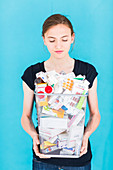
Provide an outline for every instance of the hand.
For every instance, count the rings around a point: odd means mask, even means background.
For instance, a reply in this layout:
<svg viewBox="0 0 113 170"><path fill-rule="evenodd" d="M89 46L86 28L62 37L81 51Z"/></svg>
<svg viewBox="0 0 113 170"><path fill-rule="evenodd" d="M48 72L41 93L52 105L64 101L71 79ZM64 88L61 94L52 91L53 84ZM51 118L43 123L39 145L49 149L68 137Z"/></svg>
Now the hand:
<svg viewBox="0 0 113 170"><path fill-rule="evenodd" d="M38 145L40 144L39 139L38 133L37 135L34 135L33 138L33 149L36 155L40 157L41 158L52 158L50 156L42 154L39 152Z"/></svg>
<svg viewBox="0 0 113 170"><path fill-rule="evenodd" d="M84 136L83 137L82 144L80 152L80 156L82 156L82 155L87 153L88 141L88 137Z"/></svg>

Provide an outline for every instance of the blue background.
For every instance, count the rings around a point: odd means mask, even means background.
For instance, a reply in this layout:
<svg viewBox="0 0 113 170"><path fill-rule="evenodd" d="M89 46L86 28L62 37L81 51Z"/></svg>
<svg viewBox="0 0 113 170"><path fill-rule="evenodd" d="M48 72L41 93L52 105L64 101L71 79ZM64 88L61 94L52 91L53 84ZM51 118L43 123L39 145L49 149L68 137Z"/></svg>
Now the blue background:
<svg viewBox="0 0 113 170"><path fill-rule="evenodd" d="M45 19L49 16L55 13L65 14L72 23L76 34L75 47L72 53L70 53L71 57L85 61L86 61L94 65L99 73L98 78L98 100L101 117L101 121L99 126L95 132L90 137L93 155L92 164L92 170L105 170L112 169L112 155L113 149L112 145L113 141L112 130L113 126L112 101L112 93L113 75L112 71L113 63L113 51L112 47L113 41L113 9L112 11L113 1L109 0L70 0L61 1L45 0L0 0L0 61L0 78L1 92L0 99L1 103L0 108L0 121L1 119L0 128L0 169L3 170L21 170L29 170L32 166L32 142L31 137L21 128L21 122L23 99L23 94L21 76L26 68L30 65L45 60L49 57L49 53L43 47L43 43L41 35L42 25ZM35 123L36 110L34 109L33 115L34 123Z"/></svg>

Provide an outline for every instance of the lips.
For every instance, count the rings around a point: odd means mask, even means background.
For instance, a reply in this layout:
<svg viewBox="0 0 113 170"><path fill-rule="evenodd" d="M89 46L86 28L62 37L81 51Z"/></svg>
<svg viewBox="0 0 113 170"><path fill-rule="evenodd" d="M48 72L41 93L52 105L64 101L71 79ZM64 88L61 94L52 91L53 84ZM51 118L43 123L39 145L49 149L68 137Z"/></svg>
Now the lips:
<svg viewBox="0 0 113 170"><path fill-rule="evenodd" d="M55 51L57 53L59 53L57 54L64 52L62 51Z"/></svg>

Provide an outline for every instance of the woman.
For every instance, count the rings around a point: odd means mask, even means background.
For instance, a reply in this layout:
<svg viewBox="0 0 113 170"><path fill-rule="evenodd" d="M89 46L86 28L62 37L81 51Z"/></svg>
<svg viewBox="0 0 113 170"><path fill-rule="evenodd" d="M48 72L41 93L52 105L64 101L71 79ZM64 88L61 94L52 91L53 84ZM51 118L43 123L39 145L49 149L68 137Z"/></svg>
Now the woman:
<svg viewBox="0 0 113 170"><path fill-rule="evenodd" d="M77 170L82 169L88 170L91 169L91 159L92 157L89 139L90 135L95 131L99 124L100 120L100 116L98 108L97 93L97 77L98 73L97 73L95 68L91 64L78 60L74 59L69 56L69 52L71 44L74 43L75 36L71 22L64 16L59 14L56 14L51 16L46 19L43 25L42 35L44 43L47 47L50 54L50 58L46 61L32 65L26 69L22 77L23 83L24 97L23 110L23 114L21 120L22 125L25 131L32 137L33 141L33 169L42 169L40 170L47 169L69 169L73 169ZM45 72L53 70L59 73L63 70L66 73L74 72L76 76L80 74L86 76L86 78L90 83L88 93L89 91L88 98L88 102L90 113L90 117L87 126L85 127L80 155L80 158L51 158L43 154L39 153L39 145L38 128L35 129L34 125L32 121L32 110L34 99L34 81L36 77L36 73L41 71Z"/></svg>

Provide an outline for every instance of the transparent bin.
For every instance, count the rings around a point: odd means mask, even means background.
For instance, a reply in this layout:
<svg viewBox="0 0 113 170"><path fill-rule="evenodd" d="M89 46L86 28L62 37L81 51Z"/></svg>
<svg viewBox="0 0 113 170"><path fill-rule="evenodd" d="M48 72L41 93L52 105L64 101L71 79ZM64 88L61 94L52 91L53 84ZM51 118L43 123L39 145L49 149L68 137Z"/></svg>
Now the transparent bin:
<svg viewBox="0 0 113 170"><path fill-rule="evenodd" d="M51 155L51 157L67 157L72 158L76 157L77 159L80 155L80 152L82 141L84 131L85 115L86 109L87 95L64 94L51 94L35 93L36 104L38 120L39 139L40 141L40 153Z"/></svg>

